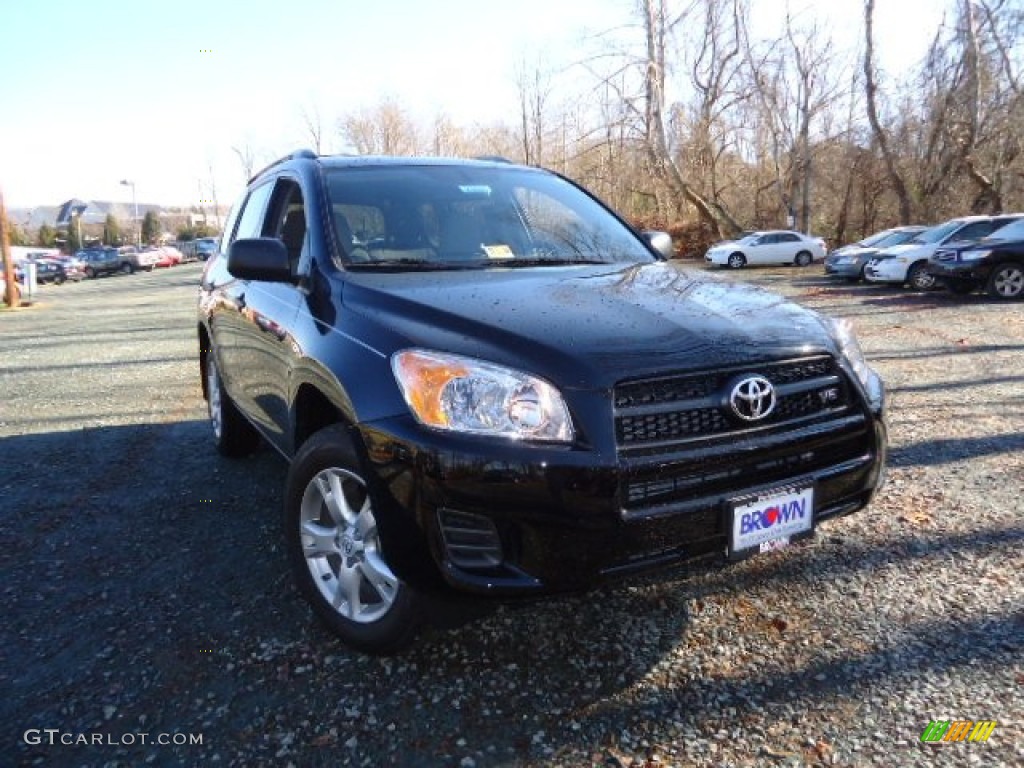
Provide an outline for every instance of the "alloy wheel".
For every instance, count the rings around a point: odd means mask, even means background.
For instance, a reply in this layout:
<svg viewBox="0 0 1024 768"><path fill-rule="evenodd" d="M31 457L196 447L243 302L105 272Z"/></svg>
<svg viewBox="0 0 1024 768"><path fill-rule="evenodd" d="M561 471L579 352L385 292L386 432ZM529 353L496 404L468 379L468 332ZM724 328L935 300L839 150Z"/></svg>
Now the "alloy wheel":
<svg viewBox="0 0 1024 768"><path fill-rule="evenodd" d="M992 294L999 298L1010 299L1021 297L1024 292L1024 267L1016 265L1008 265L999 268L992 276Z"/></svg>
<svg viewBox="0 0 1024 768"><path fill-rule="evenodd" d="M313 581L323 598L342 617L358 624L367 624L378 621L390 611L399 592L399 581L381 555L380 540L370 498L362 479L350 471L331 466L316 474L307 485L301 501L299 523L302 552Z"/></svg>

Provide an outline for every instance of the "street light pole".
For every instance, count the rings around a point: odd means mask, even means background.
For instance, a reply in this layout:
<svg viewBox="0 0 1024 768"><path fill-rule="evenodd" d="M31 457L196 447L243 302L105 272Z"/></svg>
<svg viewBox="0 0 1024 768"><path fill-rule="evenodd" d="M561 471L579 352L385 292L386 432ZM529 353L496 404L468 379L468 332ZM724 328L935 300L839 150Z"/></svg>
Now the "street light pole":
<svg viewBox="0 0 1024 768"><path fill-rule="evenodd" d="M141 238L139 230L138 215L138 208L136 196L136 186L134 180L121 180L119 184L126 186L130 186L132 190L133 207L134 211L133 220L133 228L137 247L141 247Z"/></svg>

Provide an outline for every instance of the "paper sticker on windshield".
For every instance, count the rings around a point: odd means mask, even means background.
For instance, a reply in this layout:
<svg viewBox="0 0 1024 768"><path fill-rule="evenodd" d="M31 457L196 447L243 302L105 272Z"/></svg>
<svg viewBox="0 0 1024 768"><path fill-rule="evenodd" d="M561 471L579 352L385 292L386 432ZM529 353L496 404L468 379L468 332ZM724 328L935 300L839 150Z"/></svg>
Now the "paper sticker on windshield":
<svg viewBox="0 0 1024 768"><path fill-rule="evenodd" d="M484 252L489 259L512 259L515 257L513 251L509 246L502 244L498 245L484 245L483 248Z"/></svg>

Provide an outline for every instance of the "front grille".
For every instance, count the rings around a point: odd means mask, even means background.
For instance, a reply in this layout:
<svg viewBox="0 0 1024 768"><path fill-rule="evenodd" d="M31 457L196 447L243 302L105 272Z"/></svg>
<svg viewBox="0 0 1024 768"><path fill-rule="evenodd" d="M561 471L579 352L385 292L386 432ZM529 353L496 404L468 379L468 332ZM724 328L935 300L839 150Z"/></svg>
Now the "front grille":
<svg viewBox="0 0 1024 768"><path fill-rule="evenodd" d="M616 387L614 396L616 439L620 451L631 451L650 446L661 448L668 444L762 428L835 412L848 406L849 391L844 378L830 355L811 358L662 378L622 383ZM762 376L771 382L777 393L776 408L766 419L755 422L743 422L732 416L728 400L732 384L745 373Z"/></svg>
<svg viewBox="0 0 1024 768"><path fill-rule="evenodd" d="M872 450L872 432L867 418L855 405L854 389L834 359L827 354L813 357L762 363L748 366L621 383L614 390L616 439L625 474L620 490L620 502L625 518L707 514L724 500L747 492L752 487L783 483L797 477L814 477L841 465L861 465ZM766 418L748 423L736 417L728 401L734 385L745 376L761 376L770 382L778 395L775 408ZM717 527L717 513L710 518Z"/></svg>

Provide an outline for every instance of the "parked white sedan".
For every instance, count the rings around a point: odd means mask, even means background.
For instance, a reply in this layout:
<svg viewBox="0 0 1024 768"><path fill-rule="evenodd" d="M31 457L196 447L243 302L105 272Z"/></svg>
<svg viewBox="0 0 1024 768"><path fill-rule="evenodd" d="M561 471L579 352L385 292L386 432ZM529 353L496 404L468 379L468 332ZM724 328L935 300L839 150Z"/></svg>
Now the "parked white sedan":
<svg viewBox="0 0 1024 768"><path fill-rule="evenodd" d="M778 230L754 232L739 240L719 243L711 247L704 256L707 263L734 268L740 268L747 265L778 264L793 264L803 267L808 266L815 261L822 261L825 256L824 242L819 238L807 236L794 231Z"/></svg>

